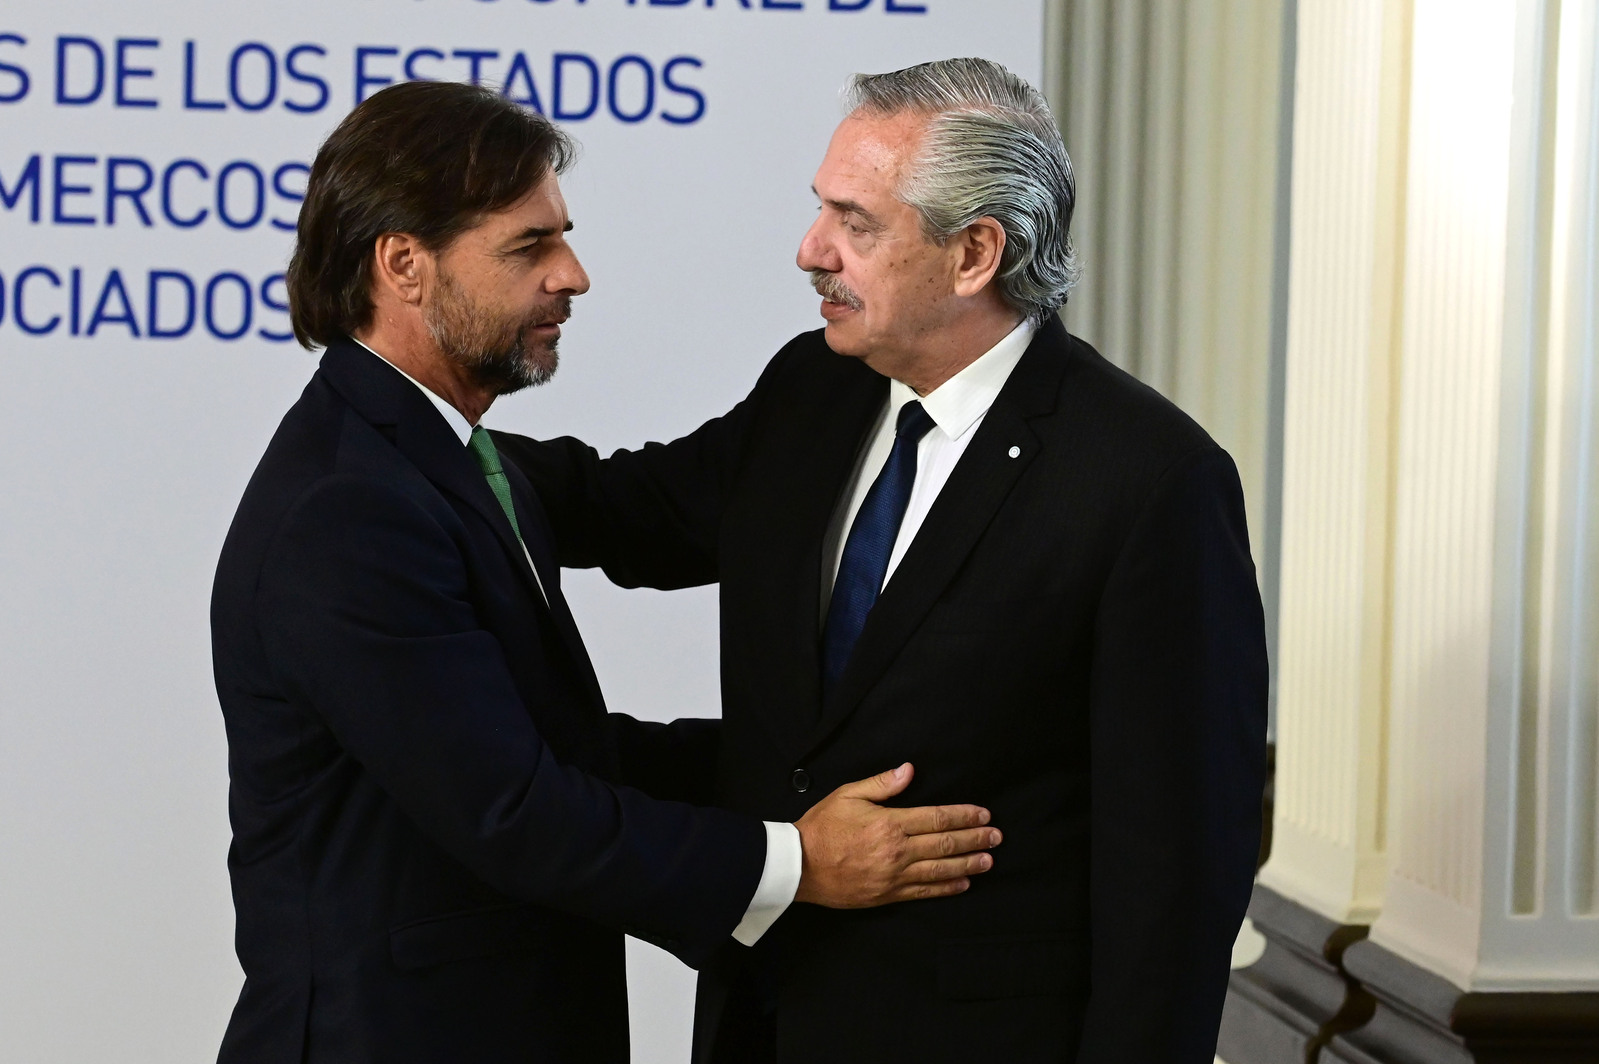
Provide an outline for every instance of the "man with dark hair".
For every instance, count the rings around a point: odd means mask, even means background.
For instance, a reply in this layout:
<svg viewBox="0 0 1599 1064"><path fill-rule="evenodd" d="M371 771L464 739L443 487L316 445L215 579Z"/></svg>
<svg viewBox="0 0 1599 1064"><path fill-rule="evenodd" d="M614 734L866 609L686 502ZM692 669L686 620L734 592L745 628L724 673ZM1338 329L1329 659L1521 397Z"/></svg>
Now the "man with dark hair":
<svg viewBox="0 0 1599 1064"><path fill-rule="evenodd" d="M821 296L825 331L799 336L774 357L747 400L682 440L602 459L577 441L499 440L539 487L567 566L601 565L621 585L668 587L720 581L724 712L719 799L761 818L788 819L892 750L913 750L919 772L904 801L976 796L1006 827L1005 859L967 893L923 905L855 914L806 909L786 915L753 949L722 949L701 973L695 1054L701 1064L885 1061L1117 1064L1210 1064L1234 940L1248 900L1258 846L1265 749L1265 639L1237 475L1230 458L1174 406L1065 333L1056 315L1077 273L1067 236L1074 195L1072 171L1048 107L1036 89L986 60L950 60L854 81L849 106L813 182L820 210L797 255Z"/></svg>
<svg viewBox="0 0 1599 1064"><path fill-rule="evenodd" d="M561 590L544 513L524 478L505 468L479 419L495 397L544 380L554 371L560 324L589 282L565 235L571 226L557 180L571 146L548 121L482 88L417 82L383 90L355 109L321 147L311 171L289 278L291 316L301 343L328 347L317 372L274 436L245 493L219 560L212 605L215 674L229 739L237 948L246 979L221 1049L222 1064L627 1061L628 1049L622 932L633 933L698 964L725 942L755 943L792 899L848 908L956 893L988 865L997 834L977 807L882 808L910 782L910 766L842 787L795 824L689 804L709 800L719 739L715 721L649 725L609 713Z"/></svg>

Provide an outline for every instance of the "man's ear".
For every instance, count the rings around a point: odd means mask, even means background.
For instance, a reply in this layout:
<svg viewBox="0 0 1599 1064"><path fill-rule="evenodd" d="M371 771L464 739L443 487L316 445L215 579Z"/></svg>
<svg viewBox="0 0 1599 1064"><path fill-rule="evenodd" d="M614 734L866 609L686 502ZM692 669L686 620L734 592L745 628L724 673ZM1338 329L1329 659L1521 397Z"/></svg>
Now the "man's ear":
<svg viewBox="0 0 1599 1064"><path fill-rule="evenodd" d="M412 235L401 233L384 233L376 239L373 251L372 281L375 289L404 304L420 305L425 287L433 268L433 255Z"/></svg>
<svg viewBox="0 0 1599 1064"><path fill-rule="evenodd" d="M982 291L993 279L999 268L1006 243L1006 232L997 220L988 215L976 220L951 238L957 254L954 290L958 296L969 297Z"/></svg>

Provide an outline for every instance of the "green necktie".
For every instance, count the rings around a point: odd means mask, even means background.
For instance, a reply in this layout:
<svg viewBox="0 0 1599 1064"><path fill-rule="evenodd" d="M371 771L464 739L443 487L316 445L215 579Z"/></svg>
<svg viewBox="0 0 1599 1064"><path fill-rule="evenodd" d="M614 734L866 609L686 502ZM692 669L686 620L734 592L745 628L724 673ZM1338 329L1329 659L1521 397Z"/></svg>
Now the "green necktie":
<svg viewBox="0 0 1599 1064"><path fill-rule="evenodd" d="M472 429L468 446L478 462L493 493L504 511L520 543L521 535L513 504L509 482L503 468L496 448L488 431L479 426Z"/></svg>

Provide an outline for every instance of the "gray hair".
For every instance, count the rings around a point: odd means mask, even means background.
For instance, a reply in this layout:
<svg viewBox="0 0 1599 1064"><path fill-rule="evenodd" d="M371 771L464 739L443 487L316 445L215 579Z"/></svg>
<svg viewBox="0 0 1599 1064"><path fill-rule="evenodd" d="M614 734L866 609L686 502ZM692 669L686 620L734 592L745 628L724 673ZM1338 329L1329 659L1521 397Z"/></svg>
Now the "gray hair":
<svg viewBox="0 0 1599 1064"><path fill-rule="evenodd" d="M925 236L940 244L984 216L996 218L1007 236L997 276L1001 293L1008 303L1038 323L1061 307L1079 276L1079 265L1068 235L1075 199L1074 173L1052 114L1041 92L997 63L973 57L925 63L889 73L853 76L844 91L847 110L877 115L927 113L930 117L920 152L902 181L897 197L918 211Z"/></svg>

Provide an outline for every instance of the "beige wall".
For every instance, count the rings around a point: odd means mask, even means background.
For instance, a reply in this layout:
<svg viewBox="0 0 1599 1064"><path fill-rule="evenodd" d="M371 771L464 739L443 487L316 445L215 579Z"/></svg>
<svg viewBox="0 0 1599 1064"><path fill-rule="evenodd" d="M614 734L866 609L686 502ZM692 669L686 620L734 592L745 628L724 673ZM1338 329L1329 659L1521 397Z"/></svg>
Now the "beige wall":
<svg viewBox="0 0 1599 1064"><path fill-rule="evenodd" d="M1046 32L1046 84L1077 173L1078 202L1072 230L1085 272L1063 315L1067 328L1185 408L1234 456L1244 485L1257 566L1273 553L1266 534L1276 508L1270 482L1273 303L1279 214L1278 187L1284 3L1280 0L1058 0L1050 6Z"/></svg>

